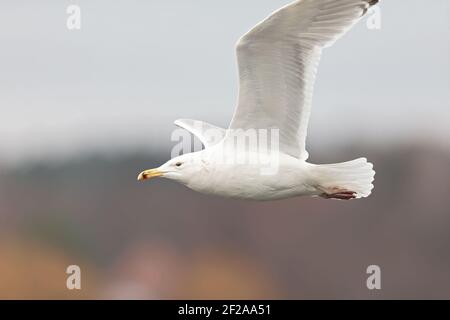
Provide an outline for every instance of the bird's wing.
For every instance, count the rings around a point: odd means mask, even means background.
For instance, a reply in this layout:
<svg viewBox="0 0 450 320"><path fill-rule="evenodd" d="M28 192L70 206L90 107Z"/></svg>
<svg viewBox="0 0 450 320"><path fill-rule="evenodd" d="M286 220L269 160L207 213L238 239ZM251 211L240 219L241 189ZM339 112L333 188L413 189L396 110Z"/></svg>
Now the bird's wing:
<svg viewBox="0 0 450 320"><path fill-rule="evenodd" d="M332 44L349 30L367 11L370 6L376 4L379 0L299 0L278 10L247 33L237 43L237 53L239 69L240 85L238 103L230 126L231 132L235 129L279 129L279 143L280 151L301 159L307 159L308 155L305 149L305 142L310 114L314 81L322 49Z"/></svg>
<svg viewBox="0 0 450 320"><path fill-rule="evenodd" d="M186 119L179 119L174 122L175 125L188 131L197 137L201 141L205 148L211 147L216 144L223 139L226 133L226 129L221 128L202 121Z"/></svg>

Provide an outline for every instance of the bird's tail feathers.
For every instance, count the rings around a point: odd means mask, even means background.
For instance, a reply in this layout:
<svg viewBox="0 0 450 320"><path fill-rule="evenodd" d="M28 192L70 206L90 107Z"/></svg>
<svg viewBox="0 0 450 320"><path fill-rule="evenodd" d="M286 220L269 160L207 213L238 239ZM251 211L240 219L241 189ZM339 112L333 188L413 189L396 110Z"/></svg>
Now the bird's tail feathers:
<svg viewBox="0 0 450 320"><path fill-rule="evenodd" d="M316 187L319 191L319 195L326 198L345 200L368 197L372 192L375 173L373 169L373 165L364 158L360 158L355 160L341 163L322 165L316 165L314 169L315 173L315 178L318 183Z"/></svg>

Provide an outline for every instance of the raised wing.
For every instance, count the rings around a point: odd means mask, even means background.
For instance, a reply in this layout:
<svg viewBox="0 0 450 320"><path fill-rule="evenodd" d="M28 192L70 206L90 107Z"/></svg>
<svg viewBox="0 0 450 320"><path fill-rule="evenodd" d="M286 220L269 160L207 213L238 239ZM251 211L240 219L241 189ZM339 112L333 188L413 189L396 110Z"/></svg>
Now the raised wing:
<svg viewBox="0 0 450 320"><path fill-rule="evenodd" d="M221 128L202 121L186 119L179 119L174 122L175 125L188 131L197 137L201 141L205 148L211 147L221 141L224 137L226 133L226 129Z"/></svg>
<svg viewBox="0 0 450 320"><path fill-rule="evenodd" d="M304 160L308 158L305 145L316 72L322 49L330 45L349 30L366 12L370 6L376 4L379 0L299 0L278 10L242 37L237 44L237 48L240 82L238 105L229 129L279 129L279 140L280 151Z"/></svg>

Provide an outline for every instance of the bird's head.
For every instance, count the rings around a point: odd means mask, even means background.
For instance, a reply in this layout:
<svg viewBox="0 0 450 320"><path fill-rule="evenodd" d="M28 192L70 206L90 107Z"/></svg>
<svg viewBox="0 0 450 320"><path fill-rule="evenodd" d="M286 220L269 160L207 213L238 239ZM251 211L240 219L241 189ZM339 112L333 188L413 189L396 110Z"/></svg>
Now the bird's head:
<svg viewBox="0 0 450 320"><path fill-rule="evenodd" d="M199 153L191 153L189 154L185 154L174 158L157 168L151 169L146 170L140 173L137 179L140 181L148 180L153 178L158 177L166 178L178 181L183 183L187 183L191 178L204 168L204 162L202 161Z"/></svg>

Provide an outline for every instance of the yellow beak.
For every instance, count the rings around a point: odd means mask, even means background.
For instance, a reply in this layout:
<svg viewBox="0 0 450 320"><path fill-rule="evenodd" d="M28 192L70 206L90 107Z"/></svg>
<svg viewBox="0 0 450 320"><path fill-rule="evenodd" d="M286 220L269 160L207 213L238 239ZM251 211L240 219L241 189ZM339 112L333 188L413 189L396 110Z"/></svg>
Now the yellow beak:
<svg viewBox="0 0 450 320"><path fill-rule="evenodd" d="M146 170L140 173L137 179L138 181L142 181L157 177L159 177L163 175L163 173L157 169L149 169L151 170Z"/></svg>

